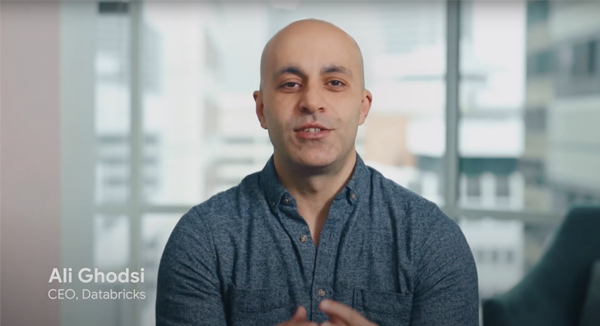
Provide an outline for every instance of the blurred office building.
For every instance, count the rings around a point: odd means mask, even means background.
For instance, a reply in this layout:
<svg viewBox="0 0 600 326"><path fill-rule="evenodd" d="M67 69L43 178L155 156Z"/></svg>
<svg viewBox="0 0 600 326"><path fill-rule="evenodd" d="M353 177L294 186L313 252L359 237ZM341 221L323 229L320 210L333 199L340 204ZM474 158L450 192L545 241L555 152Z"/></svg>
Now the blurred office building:
<svg viewBox="0 0 600 326"><path fill-rule="evenodd" d="M488 218L475 221L460 219L459 224L470 245L477 267L478 273L480 298L488 298L498 293L502 293L511 288L522 279L524 271L524 229L522 221L498 221Z"/></svg>
<svg viewBox="0 0 600 326"><path fill-rule="evenodd" d="M527 3L527 68L526 101L524 116L526 127L525 150L520 166L525 177L527 206L562 210L574 203L600 201L600 175L597 171L600 164L600 130L597 125L600 120L600 18L600 2L572 2L533 1Z"/></svg>

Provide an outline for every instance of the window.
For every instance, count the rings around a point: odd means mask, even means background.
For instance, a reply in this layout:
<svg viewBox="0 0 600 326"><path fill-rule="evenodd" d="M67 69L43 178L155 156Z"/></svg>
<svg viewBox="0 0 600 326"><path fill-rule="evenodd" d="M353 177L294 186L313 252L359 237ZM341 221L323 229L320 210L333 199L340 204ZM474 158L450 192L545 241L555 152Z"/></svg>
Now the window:
<svg viewBox="0 0 600 326"><path fill-rule="evenodd" d="M583 43L580 43L573 46L572 65L572 73L574 77L581 77L590 76L596 74L597 70L598 60L598 47L599 41L594 40Z"/></svg>
<svg viewBox="0 0 600 326"><path fill-rule="evenodd" d="M515 261L515 252L511 250L507 250L509 251L506 251L506 263L509 264L513 264Z"/></svg>
<svg viewBox="0 0 600 326"><path fill-rule="evenodd" d="M503 175L501 175L496 178L496 195L499 197L509 197L510 195L510 183L509 176Z"/></svg>
<svg viewBox="0 0 600 326"><path fill-rule="evenodd" d="M546 132L547 118L547 108L543 107L537 107L539 108L524 109L524 116L525 130L532 133L537 132L543 133Z"/></svg>
<svg viewBox="0 0 600 326"><path fill-rule="evenodd" d="M545 0L538 0L534 1L527 1L527 25L533 25L537 23L543 23L547 21L549 16L550 8L549 1Z"/></svg>
<svg viewBox="0 0 600 326"><path fill-rule="evenodd" d="M596 149L600 136L597 126L588 121L597 121L600 116L600 83L596 82L599 62L596 16L600 15L600 4L588 2L561 3L549 1L509 2L504 3L469 1L468 30L461 31L460 46L457 147L458 160L457 212L468 218L461 226L473 250L488 250L487 260L477 259L482 298L507 290L521 279L522 275L533 266L543 251L546 239L573 203L591 200L600 189L600 177L593 167L600 159ZM480 76L476 81L467 77ZM478 195L480 200L468 200ZM520 226L511 222L523 222ZM445 180L453 180L446 175Z"/></svg>
<svg viewBox="0 0 600 326"><path fill-rule="evenodd" d="M479 176L475 175L473 176L467 176L466 181L467 179L467 190L466 192L468 197L479 197L481 194L481 188L480 190L481 182Z"/></svg>
<svg viewBox="0 0 600 326"><path fill-rule="evenodd" d="M499 263L499 251L496 249L492 249L491 252L491 262L495 264Z"/></svg>
<svg viewBox="0 0 600 326"><path fill-rule="evenodd" d="M485 256L485 251L481 250L475 250L474 254L475 258L476 259L478 263L484 263L486 261Z"/></svg>
<svg viewBox="0 0 600 326"><path fill-rule="evenodd" d="M288 2L215 3L209 2L102 2L95 7L95 19L92 131L80 140L93 150L91 157L94 188L89 220L94 232L80 242L93 245L94 262L106 267L146 268L148 298L125 317L114 307L106 308L107 319L117 325L152 325L156 269L167 238L177 221L189 208L238 183L245 175L262 169L273 150L267 132L259 128L250 94L257 88L261 48L274 33L294 20L310 17L326 19L343 28L357 40L363 51L367 87L374 95L373 109L357 136L357 149L367 164L382 172L385 176L435 202L452 218L457 219L474 253L481 279L482 298L511 289L542 254L547 235L552 232L572 202L600 200L600 177L595 169L600 156L589 149L597 147L598 98L560 93L563 77L598 75L598 40L589 40L593 27L578 21L578 32L564 43L528 44L538 29L571 30L568 22L556 18L562 7L550 1L516 2L413 2L344 3L342 11L336 2ZM591 12L600 8L600 4L591 3L567 9ZM116 245L125 248L120 255L110 255ZM78 200L86 196L74 192L69 199ZM80 173L66 164L65 173ZM463 25L461 33L451 33Z"/></svg>
<svg viewBox="0 0 600 326"><path fill-rule="evenodd" d="M592 148L593 139L600 139L592 120L597 121L600 104L596 95L600 82L576 82L575 78L591 77L597 69L598 55L597 25L582 22L577 32L570 29L575 13L584 17L600 12L600 4L591 3L563 6L553 2L536 1L527 3L510 3L472 2L473 29L481 32L468 39L461 39L464 59L459 69L464 73L477 70L485 76L485 82L475 88L469 80L461 80L461 92L466 100L460 103L458 143L460 157L460 173L470 175L483 168L477 165L486 164L485 169L497 178L496 189L481 191L503 199L499 200L490 199L480 202L478 207L503 210L566 211L570 201L560 199L560 193L581 188L591 193L597 190L600 179L591 167L599 157ZM554 56L567 45L571 47L570 63L573 80L566 79ZM570 36L557 40L540 36L540 30ZM525 15L536 24L525 24ZM472 191L473 187L465 187L464 191Z"/></svg>
<svg viewBox="0 0 600 326"><path fill-rule="evenodd" d="M546 75L552 73L556 69L556 65L554 57L554 53L550 50L546 50L538 53L531 54L528 60L527 67L527 71L528 77L533 77L541 75Z"/></svg>
<svg viewBox="0 0 600 326"><path fill-rule="evenodd" d="M460 219L458 222L474 254L477 266L481 299L485 299L508 290L521 280L525 270L525 265L529 260L524 255L531 250L535 250L537 259L539 252L538 240L531 237L522 221L515 220L511 221L485 217L476 219Z"/></svg>

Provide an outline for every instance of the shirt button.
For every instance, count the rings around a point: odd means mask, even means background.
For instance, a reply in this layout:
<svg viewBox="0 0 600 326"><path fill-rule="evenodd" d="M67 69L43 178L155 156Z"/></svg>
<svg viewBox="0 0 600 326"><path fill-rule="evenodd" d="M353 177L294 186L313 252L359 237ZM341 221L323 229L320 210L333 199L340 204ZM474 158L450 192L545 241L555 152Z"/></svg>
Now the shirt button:
<svg viewBox="0 0 600 326"><path fill-rule="evenodd" d="M326 293L324 289L319 289L318 291L318 295L321 297L325 296Z"/></svg>
<svg viewBox="0 0 600 326"><path fill-rule="evenodd" d="M356 194L352 193L351 196L351 198L352 200L356 199Z"/></svg>
<svg viewBox="0 0 600 326"><path fill-rule="evenodd" d="M307 236L303 234L303 235L300 236L300 241L304 243L307 241Z"/></svg>
<svg viewBox="0 0 600 326"><path fill-rule="evenodd" d="M289 204L290 203L290 199L288 197L284 197L283 201L284 201L285 204Z"/></svg>

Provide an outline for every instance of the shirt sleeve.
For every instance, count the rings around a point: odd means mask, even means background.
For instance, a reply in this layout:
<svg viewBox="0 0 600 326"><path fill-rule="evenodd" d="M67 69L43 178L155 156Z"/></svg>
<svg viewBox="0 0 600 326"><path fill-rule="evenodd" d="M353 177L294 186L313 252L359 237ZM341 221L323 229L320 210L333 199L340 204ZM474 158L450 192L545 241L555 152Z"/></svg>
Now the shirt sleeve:
<svg viewBox="0 0 600 326"><path fill-rule="evenodd" d="M421 226L420 243L415 247L418 251L415 269L415 280L413 298L413 308L411 314L411 326L439 326L448 325L479 326L479 305L478 280L476 268L472 253L462 232L457 224L434 205L434 207Z"/></svg>
<svg viewBox="0 0 600 326"><path fill-rule="evenodd" d="M226 326L226 321L223 300L220 289L220 283L216 269L217 263L214 242L209 230L202 221L200 216L192 209L180 219L168 240L162 256L159 268L157 284L156 321L157 326L185 326L189 325Z"/></svg>

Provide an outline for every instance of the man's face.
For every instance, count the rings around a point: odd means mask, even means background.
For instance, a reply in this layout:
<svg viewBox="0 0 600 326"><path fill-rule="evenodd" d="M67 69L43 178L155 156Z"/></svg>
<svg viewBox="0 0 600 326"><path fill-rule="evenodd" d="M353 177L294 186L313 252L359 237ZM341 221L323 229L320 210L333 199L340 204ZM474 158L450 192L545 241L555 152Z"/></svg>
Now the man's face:
<svg viewBox="0 0 600 326"><path fill-rule="evenodd" d="M362 82L362 65L358 49L350 38L329 26L313 25L299 27L283 33L275 38L263 66L262 92L255 92L256 110L262 127L267 129L275 150L276 159L282 160L288 163L306 167L326 167L337 162L342 162L354 154L354 146L358 126L364 122L370 108L371 94L364 89Z"/></svg>

